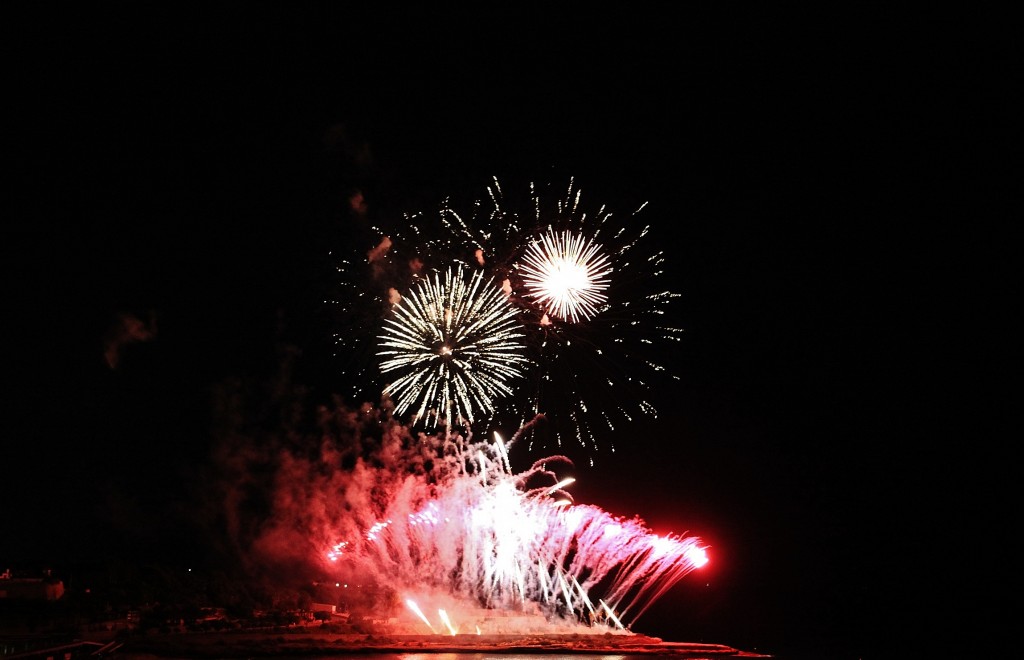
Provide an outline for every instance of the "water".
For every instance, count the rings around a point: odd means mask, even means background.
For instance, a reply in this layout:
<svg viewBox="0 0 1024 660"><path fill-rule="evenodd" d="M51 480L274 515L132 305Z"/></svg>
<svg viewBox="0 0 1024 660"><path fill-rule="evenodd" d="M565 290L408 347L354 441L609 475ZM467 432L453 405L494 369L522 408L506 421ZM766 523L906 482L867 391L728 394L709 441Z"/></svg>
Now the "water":
<svg viewBox="0 0 1024 660"><path fill-rule="evenodd" d="M641 660L658 654L589 654L556 652L534 653L493 653L375 653L341 654L333 656L316 656L306 660L385 660L489 660L493 659L508 660L552 660L559 657L570 658L574 660Z"/></svg>

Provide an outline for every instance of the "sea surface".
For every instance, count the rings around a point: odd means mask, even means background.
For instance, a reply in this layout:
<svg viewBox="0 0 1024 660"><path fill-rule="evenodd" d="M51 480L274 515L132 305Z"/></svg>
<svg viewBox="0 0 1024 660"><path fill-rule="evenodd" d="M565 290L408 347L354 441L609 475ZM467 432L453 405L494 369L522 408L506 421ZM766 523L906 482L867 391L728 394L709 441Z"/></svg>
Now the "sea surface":
<svg viewBox="0 0 1024 660"><path fill-rule="evenodd" d="M574 660L642 660L646 658L656 657L661 654L595 654L550 652L536 653L519 653L482 652L478 653L359 653L353 654L345 653L329 656L303 656L308 660L488 660L492 659L511 660L554 660L558 658L570 658Z"/></svg>

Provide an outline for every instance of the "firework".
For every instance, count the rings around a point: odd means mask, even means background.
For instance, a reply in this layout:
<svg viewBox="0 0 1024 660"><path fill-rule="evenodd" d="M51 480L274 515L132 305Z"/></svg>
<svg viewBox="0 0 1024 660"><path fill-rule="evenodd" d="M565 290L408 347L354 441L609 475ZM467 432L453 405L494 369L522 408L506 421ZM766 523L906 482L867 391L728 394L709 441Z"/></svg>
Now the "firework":
<svg viewBox="0 0 1024 660"><path fill-rule="evenodd" d="M513 470L510 454L520 434L506 444L497 433L490 442L456 434L412 436L411 427L366 411L357 418L362 427L348 432L364 446L354 461L342 459L353 445L318 437L319 450L311 454L301 450L280 452L270 515L261 521L254 549L272 557L276 573L292 562L320 571L330 585L353 585L344 598L382 617L405 615L406 626L440 634L462 632L607 632L627 634L647 608L687 575L708 561L706 545L696 536L655 534L637 517L626 519L592 505L574 503L566 489L573 481L563 475L574 468L567 456L549 456L520 471ZM336 419L348 427L357 420L341 409ZM379 439L372 447L364 443L375 434Z"/></svg>
<svg viewBox="0 0 1024 660"><path fill-rule="evenodd" d="M560 462L571 465L565 457L550 457L515 475L508 467L507 448L497 434L492 444L466 442L447 461L439 462L428 478L411 485L407 476L380 504L377 519L340 553L333 552L337 544L325 555L336 570L354 570L387 577L388 583L432 630L436 629L415 603L428 600L441 604L437 629L456 630L448 612L457 613L463 627L481 624L481 611L526 612L542 614L531 625L547 628L601 621L606 629L625 631L666 590L707 561L706 548L697 537L655 535L637 518L626 520L593 506L564 504L566 480L529 487L530 482L556 479L547 466Z"/></svg>
<svg viewBox="0 0 1024 660"><path fill-rule="evenodd" d="M646 204L627 214L614 213L607 207L589 208L572 179L565 189L531 184L526 198L507 195L496 179L483 198L472 203L467 211L456 210L451 200L445 200L435 213L407 214L404 228L391 237L391 256L396 264L426 264L436 268L455 263L469 272L484 272L507 288L510 303L517 308L530 368L524 371L522 383L495 417L506 428L516 428L537 414L547 415L547 422L531 430L528 443L537 449L564 451L571 446L583 448L593 463L595 450L613 445L616 430L641 417L655 417L659 413L650 393L675 379L659 361L681 340L682 330L671 323L671 303L679 296L661 283L666 261L664 251L651 249L650 225L640 219ZM556 276L574 273L575 286Z"/></svg>
<svg viewBox="0 0 1024 660"><path fill-rule="evenodd" d="M542 237L529 245L523 258L520 273L528 296L549 313L563 320L577 321L594 317L607 300L603 292L607 287L611 267L607 256L601 254L600 247L585 236L568 232L555 233L550 231Z"/></svg>
<svg viewBox="0 0 1024 660"><path fill-rule="evenodd" d="M393 379L384 387L384 393L394 399L398 415L410 412L427 427L465 422L471 425L480 414L493 415L497 400L512 393L511 383L522 376L528 361L523 355L523 336L515 317L515 311L500 288L485 280L482 271L466 278L461 269L448 269L443 278L438 274L424 279L394 306L392 315L384 321L379 341L380 371Z"/></svg>

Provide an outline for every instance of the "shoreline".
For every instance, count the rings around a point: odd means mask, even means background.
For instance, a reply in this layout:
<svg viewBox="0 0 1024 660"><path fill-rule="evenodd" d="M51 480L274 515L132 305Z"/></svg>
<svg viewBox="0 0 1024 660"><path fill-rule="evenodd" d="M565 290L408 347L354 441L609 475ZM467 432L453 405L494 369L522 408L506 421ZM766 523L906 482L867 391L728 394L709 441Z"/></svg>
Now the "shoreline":
<svg viewBox="0 0 1024 660"><path fill-rule="evenodd" d="M151 658L200 659L299 656L326 656L348 654L400 653L431 653L622 654L672 655L683 658L769 658L773 656L742 651L726 645L682 642L667 642L659 638L636 634L626 635L549 634L423 635L380 634L241 633L178 633L132 637L106 656L132 660Z"/></svg>

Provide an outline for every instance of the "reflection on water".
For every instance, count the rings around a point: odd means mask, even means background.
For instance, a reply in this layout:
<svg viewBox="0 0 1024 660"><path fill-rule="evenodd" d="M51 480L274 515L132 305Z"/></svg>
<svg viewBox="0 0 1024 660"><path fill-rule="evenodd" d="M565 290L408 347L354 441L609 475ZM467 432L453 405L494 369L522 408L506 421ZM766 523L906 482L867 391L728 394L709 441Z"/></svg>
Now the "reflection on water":
<svg viewBox="0 0 1024 660"><path fill-rule="evenodd" d="M446 653L432 654L402 654L394 656L403 660L489 660L495 659L506 660L552 660L559 657L565 657L580 660L627 660L634 656L599 654L554 654L550 653L534 654L513 653L509 654L499 653Z"/></svg>
<svg viewBox="0 0 1024 660"><path fill-rule="evenodd" d="M647 660L658 654L644 654L640 655L565 653L508 653L494 652L492 653L406 653L352 654L346 653L336 656L325 656L310 658L306 660L556 660L560 658L575 660Z"/></svg>

